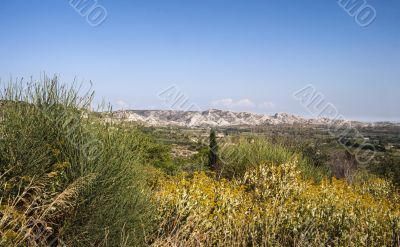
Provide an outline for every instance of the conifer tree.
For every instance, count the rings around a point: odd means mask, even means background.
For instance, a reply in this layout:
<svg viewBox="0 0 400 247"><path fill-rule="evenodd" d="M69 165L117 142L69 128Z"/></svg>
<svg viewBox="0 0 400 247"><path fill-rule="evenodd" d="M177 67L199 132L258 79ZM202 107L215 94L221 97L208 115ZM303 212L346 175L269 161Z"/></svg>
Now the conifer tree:
<svg viewBox="0 0 400 247"><path fill-rule="evenodd" d="M211 170L217 170L218 166L218 146L216 138L216 133L214 129L211 129L210 133L209 148L209 162L208 164Z"/></svg>

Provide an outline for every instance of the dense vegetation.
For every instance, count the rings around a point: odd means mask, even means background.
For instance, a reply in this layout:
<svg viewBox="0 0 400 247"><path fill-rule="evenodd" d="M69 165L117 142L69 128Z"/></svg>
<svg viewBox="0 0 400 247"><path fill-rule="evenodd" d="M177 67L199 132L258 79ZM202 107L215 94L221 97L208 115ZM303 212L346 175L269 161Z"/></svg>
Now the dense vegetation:
<svg viewBox="0 0 400 247"><path fill-rule="evenodd" d="M2 97L0 134L1 210L0 233L1 237L0 246L52 246L61 245L74 246L125 245L129 246L143 244L148 233L152 231L152 219L154 207L149 203L151 194L146 183L145 166L156 158L147 150L151 150L151 140L135 129L119 129L111 124L97 121L87 110L91 102L91 93L80 97L75 89L62 86L55 79L45 79L44 83L11 84L3 90Z"/></svg>
<svg viewBox="0 0 400 247"><path fill-rule="evenodd" d="M183 136L178 140L166 137L159 130L113 121L106 112L99 114L90 110L93 96L91 92L80 95L75 86L69 87L59 84L57 78L44 78L43 82L13 83L5 86L1 93L0 130L0 246L246 246L400 246L400 199L397 184L399 163L391 156L378 157L381 161L361 168L355 161L350 153L337 149L327 153L317 141L300 143L289 138L279 138L279 132L268 136L238 133L226 128L225 138L217 138L215 131L211 135L211 145L208 131L203 141L199 136L196 142L191 141L196 130L170 130L174 136ZM187 146L189 155L181 155L181 146Z"/></svg>

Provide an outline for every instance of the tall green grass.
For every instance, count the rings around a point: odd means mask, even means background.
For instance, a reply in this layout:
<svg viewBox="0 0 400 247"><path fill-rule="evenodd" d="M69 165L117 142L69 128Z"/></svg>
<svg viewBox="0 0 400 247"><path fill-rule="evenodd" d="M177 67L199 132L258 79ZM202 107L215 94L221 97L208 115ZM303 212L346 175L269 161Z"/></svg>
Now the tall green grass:
<svg viewBox="0 0 400 247"><path fill-rule="evenodd" d="M128 131L119 128L110 122L98 121L89 110L93 100L93 92L81 93L76 85L68 86L60 84L57 77L51 78L45 77L39 82L15 82L5 85L1 93L0 124L0 238L0 245L13 246L54 246L58 245L79 246L143 246L152 229L153 212L146 177L146 167L151 161L142 158L146 152L142 147L143 134L136 130Z"/></svg>
<svg viewBox="0 0 400 247"><path fill-rule="evenodd" d="M263 137L255 136L250 137L241 137L236 140L230 140L220 143L219 157L222 164L222 176L230 178L239 178L243 176L246 171L253 169L261 164L282 164L295 157L299 162L298 166L302 170L302 174L306 177L319 181L324 177L328 175L329 173L327 169L323 167L315 167L308 159L303 157L302 153L298 152L279 144L275 144Z"/></svg>

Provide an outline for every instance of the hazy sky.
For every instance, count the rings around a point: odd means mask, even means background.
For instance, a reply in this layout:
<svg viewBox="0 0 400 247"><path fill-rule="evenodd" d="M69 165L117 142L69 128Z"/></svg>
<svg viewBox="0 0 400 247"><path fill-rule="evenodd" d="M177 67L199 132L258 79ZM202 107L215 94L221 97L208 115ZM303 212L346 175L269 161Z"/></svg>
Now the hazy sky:
<svg viewBox="0 0 400 247"><path fill-rule="evenodd" d="M98 98L105 98L116 107L142 109L170 107L158 95L174 84L188 100L202 109L217 108L265 113L286 112L304 115L308 112L293 96L294 92L309 84L314 85L346 118L366 120L385 120L400 121L400 0L368 0L364 2L376 9L376 20L366 27L362 27L334 0L261 0L181 0L98 0L97 4L103 6L107 13L107 19L99 26L93 28L81 14L69 4L69 0L2 0L0 4L0 77L4 83L11 77L31 77L38 78L43 71L50 75L57 73L63 82L71 82L74 76L86 82L92 81Z"/></svg>

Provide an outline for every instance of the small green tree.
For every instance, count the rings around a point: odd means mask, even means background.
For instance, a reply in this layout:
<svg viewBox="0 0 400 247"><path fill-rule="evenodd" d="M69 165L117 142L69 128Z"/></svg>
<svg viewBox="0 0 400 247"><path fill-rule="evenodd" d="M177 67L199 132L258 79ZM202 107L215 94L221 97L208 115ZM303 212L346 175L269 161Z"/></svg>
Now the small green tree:
<svg viewBox="0 0 400 247"><path fill-rule="evenodd" d="M214 129L211 129L210 133L209 148L209 162L208 164L211 170L217 170L218 166L218 146L216 138L216 133Z"/></svg>

